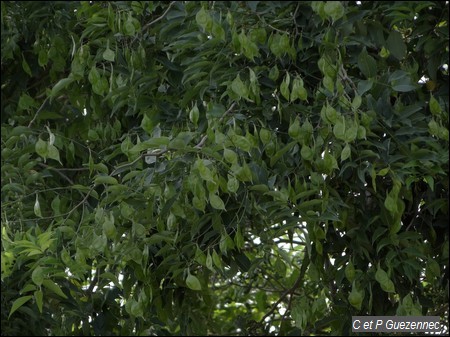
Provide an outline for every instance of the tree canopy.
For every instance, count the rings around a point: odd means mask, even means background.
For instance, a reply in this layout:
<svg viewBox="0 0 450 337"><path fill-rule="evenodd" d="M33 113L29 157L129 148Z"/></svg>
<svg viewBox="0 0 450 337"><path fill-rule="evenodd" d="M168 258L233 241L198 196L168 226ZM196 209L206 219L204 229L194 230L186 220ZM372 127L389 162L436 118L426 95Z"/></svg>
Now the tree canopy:
<svg viewBox="0 0 450 337"><path fill-rule="evenodd" d="M448 2L431 1L193 2L13 1L1 3L1 202L1 335L351 335L351 315L436 315L448 322L448 231L449 89Z"/></svg>

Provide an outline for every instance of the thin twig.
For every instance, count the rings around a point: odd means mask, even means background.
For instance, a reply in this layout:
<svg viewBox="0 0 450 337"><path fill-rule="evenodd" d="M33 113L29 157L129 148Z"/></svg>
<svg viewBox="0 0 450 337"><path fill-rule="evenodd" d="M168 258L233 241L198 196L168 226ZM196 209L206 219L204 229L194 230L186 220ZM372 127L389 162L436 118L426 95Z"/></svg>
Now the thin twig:
<svg viewBox="0 0 450 337"><path fill-rule="evenodd" d="M297 37L299 33L298 30L298 26L296 22L296 18L298 10L299 10L300 4L299 2L293 14L293 20L295 27L295 32Z"/></svg>
<svg viewBox="0 0 450 337"><path fill-rule="evenodd" d="M349 83L351 86L354 92L355 96L359 95L356 87L352 80L349 78L347 73L343 65L340 65L338 72L339 77L343 80Z"/></svg>
<svg viewBox="0 0 450 337"><path fill-rule="evenodd" d="M130 167L137 163L140 160L146 157L158 157L164 154L169 151L169 148L165 148L167 149L158 150L154 152L149 152L143 153L138 157L136 159L129 163L124 164L115 168L115 170L109 175L112 176L116 175L125 168ZM222 115L219 120L220 124L228 114L233 110L237 103L233 102L226 112ZM204 135L198 144L193 147L200 150L204 145L208 137L207 135Z"/></svg>
<svg viewBox="0 0 450 337"><path fill-rule="evenodd" d="M35 121L38 115L41 111L49 99L50 97L49 95L44 101L40 107L35 114L33 118L28 125L28 128L30 128Z"/></svg>
<svg viewBox="0 0 450 337"><path fill-rule="evenodd" d="M62 217L67 216L63 223L65 223L68 219L68 218L75 210L76 209L84 203L90 195L91 191L92 192L94 188L92 186L85 196L74 208L69 211L65 213L52 216L48 217L43 217L28 219L13 220L9 220L9 222L13 222L15 223L19 222L23 220L30 221L34 221L51 220L55 219L57 217ZM46 190L66 189L68 188L66 187L63 187L59 188L48 189ZM38 191L34 192L32 194L36 194L40 192ZM81 191L78 192L82 193Z"/></svg>
<svg viewBox="0 0 450 337"><path fill-rule="evenodd" d="M70 215L80 206L85 203L88 198L93 190L94 190L94 186L92 186L89 191L88 191L83 199L75 206L68 212L63 215L67 215L67 216L63 222L63 224L67 221Z"/></svg>
<svg viewBox="0 0 450 337"><path fill-rule="evenodd" d="M56 172L57 173L63 178L68 181L71 185L74 185L74 182L68 177L58 169L50 166L46 164L42 163L38 163L39 166L49 169Z"/></svg>
<svg viewBox="0 0 450 337"><path fill-rule="evenodd" d="M52 168L59 171L86 171L90 169L88 167L84 167L82 168Z"/></svg>
<svg viewBox="0 0 450 337"><path fill-rule="evenodd" d="M163 19L167 14L171 8L176 2L177 1L172 1L169 5L168 7L163 14L154 20L149 23L148 23L142 27L141 32L143 32L149 28L152 25ZM134 43L137 38L137 34L136 36L133 41Z"/></svg>
<svg viewBox="0 0 450 337"><path fill-rule="evenodd" d="M264 315L260 321L260 324L262 324L266 318L270 316L277 308L280 303L284 300L286 296L290 294L292 295L298 287L302 284L306 271L306 270L309 265L310 261L305 247L304 254L304 258L302 264L301 271L300 269L300 274L293 286L285 291L280 297L278 301L274 304L270 310Z"/></svg>
<svg viewBox="0 0 450 337"><path fill-rule="evenodd" d="M275 27L268 23L257 13L256 14L263 24L267 25L269 27L274 30L279 32L282 33L290 35L288 31L284 31Z"/></svg>
<svg viewBox="0 0 450 337"><path fill-rule="evenodd" d="M233 110L237 103L238 102L233 102L226 112L221 116L219 120L219 124L223 121L226 116ZM204 135L198 144L194 146L194 148L201 149L204 145L208 137L207 135Z"/></svg>
<svg viewBox="0 0 450 337"><path fill-rule="evenodd" d="M164 149L155 152L151 152L143 153L134 160L132 162L124 164L115 168L115 170L109 175L112 176L117 175L119 170L123 170L125 168L130 167L137 163L140 160L146 157L158 157L162 155L167 152L168 152L168 149Z"/></svg>

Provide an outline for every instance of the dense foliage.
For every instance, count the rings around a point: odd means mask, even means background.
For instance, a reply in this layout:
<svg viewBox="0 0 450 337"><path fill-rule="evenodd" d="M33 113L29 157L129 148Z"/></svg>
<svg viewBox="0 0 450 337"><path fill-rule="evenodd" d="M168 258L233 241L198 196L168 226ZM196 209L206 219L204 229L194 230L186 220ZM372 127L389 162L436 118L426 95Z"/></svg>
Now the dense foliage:
<svg viewBox="0 0 450 337"><path fill-rule="evenodd" d="M351 315L436 315L448 318L448 161L449 157L448 108L448 2L411 2L216 2L2 2L1 25L1 180L2 184L1 335L246 335L351 334Z"/></svg>

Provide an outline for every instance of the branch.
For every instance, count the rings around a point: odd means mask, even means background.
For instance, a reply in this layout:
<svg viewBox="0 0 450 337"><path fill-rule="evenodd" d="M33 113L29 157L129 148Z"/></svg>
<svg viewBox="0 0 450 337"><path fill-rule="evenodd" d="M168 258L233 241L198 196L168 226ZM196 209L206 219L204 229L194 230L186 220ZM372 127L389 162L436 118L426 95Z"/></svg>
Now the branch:
<svg viewBox="0 0 450 337"><path fill-rule="evenodd" d="M89 287L86 291L88 294L92 294L93 291L95 287L96 286L99 279L100 269L101 268L97 267L96 270L95 276L93 278L91 283Z"/></svg>
<svg viewBox="0 0 450 337"><path fill-rule="evenodd" d="M134 160L132 162L121 165L115 168L115 170L109 176L113 176L118 174L128 167L130 167L137 163L140 160L146 157L150 157L155 156L153 157L158 157L168 152L168 149L163 149L155 152L151 152L143 153Z"/></svg>
<svg viewBox="0 0 450 337"><path fill-rule="evenodd" d="M39 166L49 169L56 172L57 173L63 178L68 181L71 185L74 185L74 182L68 177L58 169L50 166L46 164L42 163L38 163Z"/></svg>
<svg viewBox="0 0 450 337"><path fill-rule="evenodd" d="M49 99L50 97L48 96L44 101L40 107L35 114L35 115L28 125L28 128L30 128L35 121L38 115L41 111Z"/></svg>
<svg viewBox="0 0 450 337"><path fill-rule="evenodd" d="M65 213L56 215L55 216L45 217L34 218L30 219L25 219L31 221L53 220L57 217L60 217L67 216L64 220L63 224L67 221L70 215L80 206L87 200L91 193L94 189L94 187L91 187L90 189L81 201L76 205L69 211ZM67 189L69 187L62 187L60 188L46 189L46 191L51 190L63 189ZM9 222L13 222L16 223L22 221L20 220L9 220ZM36 191L29 195L40 193L39 192L39 191ZM78 192L82 193L81 191Z"/></svg>
<svg viewBox="0 0 450 337"><path fill-rule="evenodd" d="M168 12L171 8L176 2L177 1L172 1L169 5L168 7L163 14L154 20L149 23L148 23L142 27L141 32L145 31L146 30L152 25L163 19L167 14ZM137 34L136 36L133 41L134 43L137 38Z"/></svg>
<svg viewBox="0 0 450 337"><path fill-rule="evenodd" d="M152 152L142 153L141 155L131 162L129 163L124 164L115 168L115 170L109 175L112 176L116 175L119 173L123 171L123 169L130 167L135 164L140 160L146 157L158 157L164 154L170 150L167 148L165 149L158 150L154 152ZM219 120L219 123L223 121L226 116L233 110L237 103L233 102L227 111L226 110ZM204 145L208 137L207 135L204 135L198 144L193 147L200 150Z"/></svg>
<svg viewBox="0 0 450 337"><path fill-rule="evenodd" d="M273 305L269 312L264 315L260 321L260 324L262 324L266 318L270 316L277 308L280 303L284 300L287 295L291 294L291 298L292 295L295 291L303 282L307 267L308 267L310 262L309 257L306 252L306 248L305 247L304 254L304 258L302 264L301 271L300 269L300 274L293 286L285 291L280 297L278 301ZM292 298L290 299L289 303L291 302Z"/></svg>
<svg viewBox="0 0 450 337"><path fill-rule="evenodd" d="M226 116L233 110L237 103L235 102L234 101L226 112L221 116L219 120L219 124L223 121ZM200 150L204 145L208 137L207 135L204 135L198 144L193 147Z"/></svg>

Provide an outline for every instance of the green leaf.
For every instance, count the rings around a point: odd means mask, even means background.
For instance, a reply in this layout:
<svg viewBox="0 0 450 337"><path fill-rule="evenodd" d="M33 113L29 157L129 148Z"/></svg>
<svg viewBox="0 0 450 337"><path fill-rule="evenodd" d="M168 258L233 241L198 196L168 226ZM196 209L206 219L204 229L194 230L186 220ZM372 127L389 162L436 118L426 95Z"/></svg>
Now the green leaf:
<svg viewBox="0 0 450 337"><path fill-rule="evenodd" d="M190 110L189 114L189 118L192 123L196 126L197 126L199 118L199 110L197 106L197 104L195 104L193 108Z"/></svg>
<svg viewBox="0 0 450 337"><path fill-rule="evenodd" d="M269 77L272 81L276 81L278 79L279 75L279 71L277 65L274 65L271 69L269 73Z"/></svg>
<svg viewBox="0 0 450 337"><path fill-rule="evenodd" d="M385 176L390 170L390 168L388 167L385 168L380 170L377 174L379 176Z"/></svg>
<svg viewBox="0 0 450 337"><path fill-rule="evenodd" d="M259 28L255 29L252 29L250 32L250 39L254 42L263 45L266 43L267 37L267 33L265 28Z"/></svg>
<svg viewBox="0 0 450 337"><path fill-rule="evenodd" d="M196 20L197 24L201 26L204 30L205 29L212 24L212 19L210 14L202 7L197 13L196 16Z"/></svg>
<svg viewBox="0 0 450 337"><path fill-rule="evenodd" d="M323 85L326 89L332 93L334 92L335 87L333 78L330 77L326 75L323 79Z"/></svg>
<svg viewBox="0 0 450 337"><path fill-rule="evenodd" d="M35 145L35 150L37 154L43 158L44 158L44 163L48 155L48 143L39 138Z"/></svg>
<svg viewBox="0 0 450 337"><path fill-rule="evenodd" d="M103 58L108 61L113 62L114 62L115 58L115 53L108 47L103 53Z"/></svg>
<svg viewBox="0 0 450 337"><path fill-rule="evenodd" d="M362 305L365 295L365 293L363 289L359 291L355 285L355 282L353 282L352 290L348 297L348 300L351 305L358 310L361 310Z"/></svg>
<svg viewBox="0 0 450 337"><path fill-rule="evenodd" d="M206 181L209 181L215 183L215 181L211 171L204 163L205 162L201 159L199 159L196 161L196 165L201 178Z"/></svg>
<svg viewBox="0 0 450 337"><path fill-rule="evenodd" d="M210 193L209 198L210 203L213 208L220 210L225 210L225 206L223 201L218 195Z"/></svg>
<svg viewBox="0 0 450 337"><path fill-rule="evenodd" d="M65 299L68 299L66 295L63 293L61 289L56 283L49 279L47 279L43 281L42 285L57 295Z"/></svg>
<svg viewBox="0 0 450 337"><path fill-rule="evenodd" d="M360 95L356 95L353 100L352 103L352 107L355 111L356 110L360 107L362 103L362 99Z"/></svg>
<svg viewBox="0 0 450 337"><path fill-rule="evenodd" d="M88 139L91 141L96 141L100 139L100 138L96 130L90 129L88 132Z"/></svg>
<svg viewBox="0 0 450 337"><path fill-rule="evenodd" d="M62 163L60 159L59 150L55 147L57 146L52 145L48 145L48 149L47 147L48 153L48 158L53 159L57 161L62 165Z"/></svg>
<svg viewBox="0 0 450 337"><path fill-rule="evenodd" d="M35 290L34 296L36 303L38 307L39 312L42 314L43 310L43 292L41 290L37 290L36 292Z"/></svg>
<svg viewBox="0 0 450 337"><path fill-rule="evenodd" d="M20 294L26 293L27 292L34 291L38 288L34 285L32 284L28 284L26 285L21 289ZM3 256L2 257L3 259Z"/></svg>
<svg viewBox="0 0 450 337"><path fill-rule="evenodd" d="M439 103L434 97L435 96L431 95L429 103L429 107L432 114L438 116L440 115L442 111L441 107Z"/></svg>
<svg viewBox="0 0 450 337"><path fill-rule="evenodd" d="M392 191L388 193L386 199L385 198L384 205L385 207L390 213L395 214L398 212L397 205L397 193L394 192L396 191Z"/></svg>
<svg viewBox="0 0 450 337"><path fill-rule="evenodd" d="M238 159L237 154L233 151L229 149L224 149L223 157L228 163L233 164L237 163Z"/></svg>
<svg viewBox="0 0 450 337"><path fill-rule="evenodd" d="M9 319L13 313L17 310L33 297L34 296L29 295L28 296L24 296L17 299L13 302L8 318Z"/></svg>
<svg viewBox="0 0 450 337"><path fill-rule="evenodd" d="M116 228L114 224L114 217L112 213L110 213L110 216L105 216L104 220L102 225L103 231L107 238L112 239L114 239L115 236L117 231L116 232Z"/></svg>
<svg viewBox="0 0 450 337"><path fill-rule="evenodd" d="M248 98L249 93L249 89L247 87L242 81L239 75L239 73L232 82L231 85L231 89L240 97Z"/></svg>
<svg viewBox="0 0 450 337"><path fill-rule="evenodd" d="M392 89L398 92L407 92L415 90L419 87L418 85L412 82L410 77L406 77L398 80L391 81Z"/></svg>
<svg viewBox="0 0 450 337"><path fill-rule="evenodd" d="M372 56L368 55L366 48L364 47L363 51L359 54L357 64L358 62L358 66L361 71L366 77L367 78L374 78L377 72L377 65L375 60ZM362 95L361 91L359 94Z"/></svg>
<svg viewBox="0 0 450 337"><path fill-rule="evenodd" d="M245 246L245 241L243 235L241 234L241 230L238 228L235 235L234 240L236 247L239 250Z"/></svg>
<svg viewBox="0 0 450 337"><path fill-rule="evenodd" d="M264 128L261 128L259 134L260 138L263 144L265 145L269 143L271 139L271 132L268 130Z"/></svg>
<svg viewBox="0 0 450 337"><path fill-rule="evenodd" d="M156 125L155 123L155 119L147 116L147 114L144 114L144 116L142 119L141 124L141 128L143 128L146 133L147 131L147 134L151 135Z"/></svg>
<svg viewBox="0 0 450 337"><path fill-rule="evenodd" d="M358 126L357 135L357 139L366 139L366 128L364 126L360 125Z"/></svg>
<svg viewBox="0 0 450 337"><path fill-rule="evenodd" d="M252 178L252 173L249 167L245 162L244 165L241 167L236 167L234 171L236 178L243 182L252 181L253 177Z"/></svg>
<svg viewBox="0 0 450 337"><path fill-rule="evenodd" d="M73 78L69 76L68 78L64 78L59 81L52 89L51 92L50 97L55 98L58 93L69 85L74 82L74 80Z"/></svg>
<svg viewBox="0 0 450 337"><path fill-rule="evenodd" d="M280 91L282 95L285 99L289 101L290 95L289 85L290 83L290 76L288 72L280 86Z"/></svg>
<svg viewBox="0 0 450 337"><path fill-rule="evenodd" d="M189 273L186 279L186 285L191 289L196 291L200 291L202 288L200 282L197 277Z"/></svg>
<svg viewBox="0 0 450 337"><path fill-rule="evenodd" d="M108 185L114 185L118 184L118 182L116 178L110 176L102 175L97 175L94 180L94 183L97 185L103 184Z"/></svg>
<svg viewBox="0 0 450 337"><path fill-rule="evenodd" d="M341 153L341 162L344 161L350 157L351 153L351 148L349 144L347 143Z"/></svg>
<svg viewBox="0 0 450 337"><path fill-rule="evenodd" d="M47 65L48 61L48 50L46 49L42 49L39 51L38 58L38 62L39 66L43 67Z"/></svg>
<svg viewBox="0 0 450 337"><path fill-rule="evenodd" d="M214 21L212 27L212 33L214 37L222 41L225 41L225 32L222 26L218 23Z"/></svg>
<svg viewBox="0 0 450 337"><path fill-rule="evenodd" d="M301 147L301 157L305 160L310 161L312 160L314 156L314 152L309 146L305 145Z"/></svg>
<svg viewBox="0 0 450 337"><path fill-rule="evenodd" d="M333 133L337 139L344 140L346 139L346 133L345 120L343 119L338 119L336 123L333 128Z"/></svg>
<svg viewBox="0 0 450 337"><path fill-rule="evenodd" d="M39 199L37 193L36 195L36 199L34 205L34 214L39 217L42 218L42 215L40 205Z"/></svg>
<svg viewBox="0 0 450 337"><path fill-rule="evenodd" d="M41 286L43 282L44 278L44 270L43 268L38 266L33 271L31 277L32 277L32 281L38 286Z"/></svg>
<svg viewBox="0 0 450 337"><path fill-rule="evenodd" d="M353 261L349 261L349 262L345 268L345 275L349 282L353 282L355 278L356 274L354 266L352 262Z"/></svg>
<svg viewBox="0 0 450 337"><path fill-rule="evenodd" d="M439 264L433 259L429 259L427 264L426 271L427 278L429 278L429 282L430 281L441 276L441 273Z"/></svg>
<svg viewBox="0 0 450 337"><path fill-rule="evenodd" d="M220 270L222 270L222 263L221 259L215 250L213 250L212 257L214 265Z"/></svg>
<svg viewBox="0 0 450 337"><path fill-rule="evenodd" d="M251 149L252 145L248 139L246 137L237 135L233 135L232 140L236 147L242 150L243 151L249 152Z"/></svg>
<svg viewBox="0 0 450 337"><path fill-rule="evenodd" d="M30 96L24 93L20 96L20 98L18 104L19 109L24 110L26 110L32 107L36 107L37 104L35 100Z"/></svg>
<svg viewBox="0 0 450 337"><path fill-rule="evenodd" d="M387 40L386 41L386 46L390 53L399 60L401 60L406 56L407 48L402 36L403 35L399 32L394 30L390 34Z"/></svg>
<svg viewBox="0 0 450 337"><path fill-rule="evenodd" d="M347 143L351 143L352 142L357 138L358 130L358 125L351 120L347 120L346 125L346 129L344 139Z"/></svg>
<svg viewBox="0 0 450 337"><path fill-rule="evenodd" d="M22 54L22 67L25 72L31 77L32 77L32 73L30 67L25 58L25 56L24 58Z"/></svg>
<svg viewBox="0 0 450 337"><path fill-rule="evenodd" d="M434 178L432 176L428 175L423 178L423 179L430 187L433 192L434 190Z"/></svg>
<svg viewBox="0 0 450 337"><path fill-rule="evenodd" d="M373 85L373 80L361 80L363 81L359 81L357 86L357 90L359 94L359 95L363 95L363 94L371 89Z"/></svg>
<svg viewBox="0 0 450 337"><path fill-rule="evenodd" d="M334 169L338 169L338 165L336 160L334 156L327 152L328 153L325 153L323 160L324 170L325 168L325 173L330 174L333 170Z"/></svg>
<svg viewBox="0 0 450 337"><path fill-rule="evenodd" d="M295 118L291 123L288 130L288 133L291 138L296 139L300 134L301 128L300 130L300 125L299 118Z"/></svg>
<svg viewBox="0 0 450 337"><path fill-rule="evenodd" d="M255 57L260 56L259 52L258 47L253 41L248 38L244 31L242 31L239 35L238 37L241 51L247 58L253 61ZM247 96L242 96L245 97Z"/></svg>
<svg viewBox="0 0 450 337"><path fill-rule="evenodd" d="M329 122L329 123L333 124L337 123L340 117L340 113L337 112L334 108L334 107L328 104L327 105L325 108L325 112L326 118Z"/></svg>
<svg viewBox="0 0 450 337"><path fill-rule="evenodd" d="M386 272L378 266L377 273L376 271L375 277L376 281L380 284L383 291L388 292L395 292L395 288L393 283L389 278Z"/></svg>
<svg viewBox="0 0 450 337"><path fill-rule="evenodd" d="M228 191L232 193L236 193L239 188L239 182L234 176L228 175L227 187Z"/></svg>
<svg viewBox="0 0 450 337"><path fill-rule="evenodd" d="M100 73L99 73L97 68L95 67L97 66L93 66L90 71L88 77L89 82L93 85L96 85L101 79Z"/></svg>
<svg viewBox="0 0 450 337"><path fill-rule="evenodd" d="M323 9L326 15L332 19L332 22L336 22L339 19L343 17L345 12L342 3L339 1L327 1L324 6Z"/></svg>
<svg viewBox="0 0 450 337"><path fill-rule="evenodd" d="M208 249L206 260L206 267L213 272L217 272L216 271L213 266L213 262L212 257Z"/></svg>
<svg viewBox="0 0 450 337"><path fill-rule="evenodd" d="M125 35L132 36L134 36L136 32L136 27L134 26L134 22L132 17L131 16L131 12L130 15L125 22L124 27L123 25Z"/></svg>
<svg viewBox="0 0 450 337"><path fill-rule="evenodd" d="M274 55L278 58L280 58L289 50L290 46L289 36L286 34L282 34L276 33L269 39L269 43L270 49Z"/></svg>

